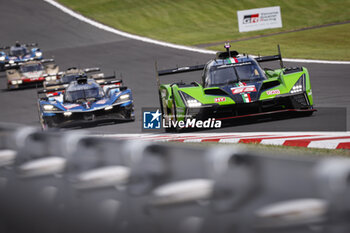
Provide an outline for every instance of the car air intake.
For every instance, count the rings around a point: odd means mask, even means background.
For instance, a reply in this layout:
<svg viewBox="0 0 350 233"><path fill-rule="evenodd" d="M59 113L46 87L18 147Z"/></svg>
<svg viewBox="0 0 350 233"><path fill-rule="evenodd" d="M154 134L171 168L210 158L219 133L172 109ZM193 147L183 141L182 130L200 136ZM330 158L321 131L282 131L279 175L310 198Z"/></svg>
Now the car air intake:
<svg viewBox="0 0 350 233"><path fill-rule="evenodd" d="M228 93L224 91L221 89L205 89L204 92L205 94L210 95L215 95L224 96L228 96Z"/></svg>
<svg viewBox="0 0 350 233"><path fill-rule="evenodd" d="M264 82L260 90L263 91L274 87L280 85L280 82L277 80L273 80L275 81L265 82Z"/></svg>
<svg viewBox="0 0 350 233"><path fill-rule="evenodd" d="M236 51L230 51L230 55L228 52L219 52L216 54L216 58L219 59L223 59L231 57L236 57L240 54Z"/></svg>
<svg viewBox="0 0 350 233"><path fill-rule="evenodd" d="M303 68L301 67L294 67L290 68L286 68L283 73L285 74L289 74L303 71Z"/></svg>

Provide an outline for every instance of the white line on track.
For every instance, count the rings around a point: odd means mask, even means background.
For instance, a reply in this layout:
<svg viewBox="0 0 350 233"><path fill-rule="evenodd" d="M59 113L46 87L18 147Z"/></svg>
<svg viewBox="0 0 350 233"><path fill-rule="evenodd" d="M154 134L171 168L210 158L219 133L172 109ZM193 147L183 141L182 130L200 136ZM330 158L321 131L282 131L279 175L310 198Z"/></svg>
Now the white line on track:
<svg viewBox="0 0 350 233"><path fill-rule="evenodd" d="M202 49L186 46L173 44L171 43L156 40L127 33L113 28L102 24L77 13L70 9L53 0L43 0L46 2L54 6L69 15L79 20L89 24L103 30L131 39L138 40L144 42L158 45L171 48L182 50L207 54L216 54L216 51L213 51ZM350 64L350 61L334 61L320 60L298 59L294 59L284 58L283 60L287 62L313 63L330 64Z"/></svg>
<svg viewBox="0 0 350 233"><path fill-rule="evenodd" d="M163 46L177 49L184 50L201 53L208 54L216 54L216 52L192 47L173 44L152 39L131 34L124 32L102 24L77 13L53 0L43 0L46 2L54 6L73 17L79 20L89 24L98 28L118 35L128 38L141 41L144 42Z"/></svg>

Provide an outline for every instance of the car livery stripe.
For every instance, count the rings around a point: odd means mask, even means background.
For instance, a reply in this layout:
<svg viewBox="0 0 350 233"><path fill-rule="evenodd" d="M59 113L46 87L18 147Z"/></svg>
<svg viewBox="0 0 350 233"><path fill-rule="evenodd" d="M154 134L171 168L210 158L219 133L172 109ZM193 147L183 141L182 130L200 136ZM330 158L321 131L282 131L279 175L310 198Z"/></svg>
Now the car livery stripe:
<svg viewBox="0 0 350 233"><path fill-rule="evenodd" d="M237 58L230 58L232 57L226 59L228 63L229 64L238 63L238 62Z"/></svg>
<svg viewBox="0 0 350 233"><path fill-rule="evenodd" d="M243 97L242 98L244 103L250 103L251 101L251 97L250 93L243 93L245 92L239 94ZM244 82L240 82L235 85L238 87L244 87L248 85Z"/></svg>
<svg viewBox="0 0 350 233"><path fill-rule="evenodd" d="M250 94L248 94L242 93L241 95L243 99L244 103L250 103L251 101L251 99Z"/></svg>

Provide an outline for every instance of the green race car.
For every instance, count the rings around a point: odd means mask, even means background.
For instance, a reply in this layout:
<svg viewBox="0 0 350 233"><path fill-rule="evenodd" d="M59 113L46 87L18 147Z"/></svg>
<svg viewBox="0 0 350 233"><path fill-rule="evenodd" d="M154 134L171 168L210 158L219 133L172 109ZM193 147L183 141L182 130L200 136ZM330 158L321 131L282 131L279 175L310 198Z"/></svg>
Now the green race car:
<svg viewBox="0 0 350 233"><path fill-rule="evenodd" d="M218 52L216 58L203 65L176 68L167 70L157 70L157 81L159 89L159 93L160 105L164 121L172 126L176 126L170 123L181 121L205 120L210 119L223 120L281 112L301 112L306 115L311 115L314 111L312 93L308 71L305 67L285 68L283 65L281 54L278 46L279 55L259 57L254 58L247 55L240 56L237 51L230 51L230 46L225 44L226 52ZM160 77L166 75L195 71L202 70L202 83L192 82L188 84L181 82L177 82L170 84L160 84ZM281 68L274 70L260 67L260 63L279 59Z"/></svg>

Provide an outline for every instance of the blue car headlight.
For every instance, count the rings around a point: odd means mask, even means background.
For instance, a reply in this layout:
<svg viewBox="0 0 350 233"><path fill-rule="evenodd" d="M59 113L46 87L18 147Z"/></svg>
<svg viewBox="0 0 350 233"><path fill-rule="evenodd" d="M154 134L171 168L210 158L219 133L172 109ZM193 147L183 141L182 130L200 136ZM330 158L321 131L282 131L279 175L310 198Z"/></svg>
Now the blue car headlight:
<svg viewBox="0 0 350 233"><path fill-rule="evenodd" d="M41 57L42 56L42 52L40 51L36 51L35 54L36 57Z"/></svg>
<svg viewBox="0 0 350 233"><path fill-rule="evenodd" d="M57 111L60 110L53 105L49 104L45 104L42 106L44 111L47 112Z"/></svg>
<svg viewBox="0 0 350 233"><path fill-rule="evenodd" d="M129 101L131 100L131 95L129 94L122 94L122 96L121 94L115 102L115 104L116 104Z"/></svg>

